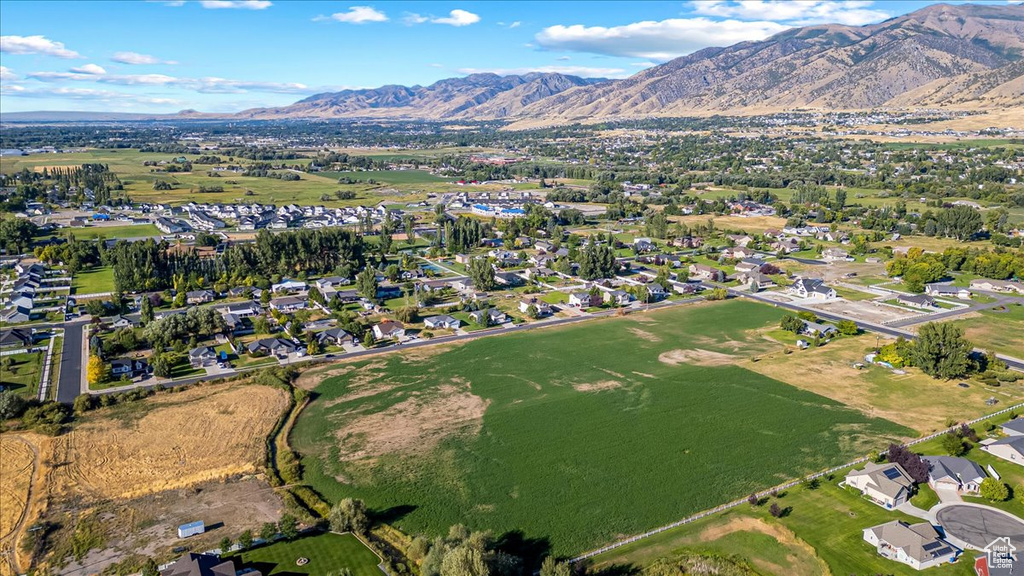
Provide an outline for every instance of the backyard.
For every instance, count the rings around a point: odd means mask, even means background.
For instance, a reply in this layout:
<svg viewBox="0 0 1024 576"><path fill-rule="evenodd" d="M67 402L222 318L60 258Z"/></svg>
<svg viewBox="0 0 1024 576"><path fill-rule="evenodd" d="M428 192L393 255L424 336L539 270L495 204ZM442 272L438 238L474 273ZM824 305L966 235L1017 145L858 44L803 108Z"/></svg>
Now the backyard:
<svg viewBox="0 0 1024 576"><path fill-rule="evenodd" d="M377 565L382 561L357 538L351 534L324 533L319 535L303 537L289 541L280 541L270 545L259 547L230 556L239 570L250 568L256 569L266 576L275 575L279 576L341 574L343 570L348 570L351 576L380 576L381 572ZM298 558L306 558L310 561L302 566L295 565Z"/></svg>
<svg viewBox="0 0 1024 576"><path fill-rule="evenodd" d="M106 266L99 266L73 274L72 290L74 295L85 294L108 293L114 291L115 287L113 273L113 268Z"/></svg>

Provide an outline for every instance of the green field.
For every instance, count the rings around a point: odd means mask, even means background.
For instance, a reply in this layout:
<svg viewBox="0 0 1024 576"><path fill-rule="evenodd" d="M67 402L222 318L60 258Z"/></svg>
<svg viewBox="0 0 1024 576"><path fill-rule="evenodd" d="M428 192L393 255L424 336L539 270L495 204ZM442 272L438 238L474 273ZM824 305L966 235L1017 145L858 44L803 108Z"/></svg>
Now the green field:
<svg viewBox="0 0 1024 576"><path fill-rule="evenodd" d="M136 225L110 226L92 226L84 228L73 228L65 233L73 236L77 239L82 240L90 240L102 237L106 239L129 238L141 238L155 236L160 236L161 232L153 224L138 224Z"/></svg>
<svg viewBox="0 0 1024 576"><path fill-rule="evenodd" d="M545 540L556 555L569 555L673 520L884 446L886 439L914 434L909 429L851 410L838 403L733 365L737 361L776 345L760 336L777 324L781 312L755 303L732 301L674 309L559 328L476 340L457 347L390 355L349 365L326 367L314 401L299 419L290 440L302 454L308 482L332 502L348 496L363 498L373 510L391 510L398 526L412 533L442 534L456 522L501 533L520 530L526 538Z"/></svg>
<svg viewBox="0 0 1024 576"><path fill-rule="evenodd" d="M72 294L89 294L113 292L115 287L112 267L100 266L73 275L72 288Z"/></svg>
<svg viewBox="0 0 1024 576"><path fill-rule="evenodd" d="M229 557L236 563L236 569L251 568L258 569L264 576L277 575L286 576L337 573L347 568L352 576L381 576L381 572L377 565L381 562L379 558L352 534L325 533L320 535L304 537L291 541L281 541L270 545L258 547ZM309 558L309 563L303 566L296 566L296 560L301 557Z"/></svg>
<svg viewBox="0 0 1024 576"><path fill-rule="evenodd" d="M32 352L11 355L3 357L5 364L8 358L12 363L9 368L5 365L0 366L0 383L4 389L9 389L26 398L33 398L38 395L39 383L42 373L42 366L45 352Z"/></svg>
<svg viewBox="0 0 1024 576"><path fill-rule="evenodd" d="M356 181L366 182L371 179L378 183L391 184L418 184L451 182L452 178L444 178L436 176L424 170L388 170L384 171L357 171L321 172L316 175L336 180L344 177Z"/></svg>
<svg viewBox="0 0 1024 576"><path fill-rule="evenodd" d="M1024 357L1024 304L1011 304L1007 306L981 311L979 316L954 322L963 328L968 339L976 346L1018 358Z"/></svg>

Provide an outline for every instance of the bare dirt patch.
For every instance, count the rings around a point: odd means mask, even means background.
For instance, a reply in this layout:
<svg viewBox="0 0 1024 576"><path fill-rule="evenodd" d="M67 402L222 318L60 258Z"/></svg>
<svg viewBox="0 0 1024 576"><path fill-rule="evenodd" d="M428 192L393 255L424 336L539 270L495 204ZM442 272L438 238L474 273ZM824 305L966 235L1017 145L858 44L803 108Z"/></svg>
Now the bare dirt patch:
<svg viewBox="0 0 1024 576"><path fill-rule="evenodd" d="M631 333L643 340L651 342L660 342L663 340L658 336L656 335L636 327L631 327L626 329Z"/></svg>
<svg viewBox="0 0 1024 576"><path fill-rule="evenodd" d="M719 366L732 364L736 362L737 358L732 355L701 349L684 350L680 349L665 352L659 355L658 360L663 363L672 365L685 364L690 364L700 366Z"/></svg>
<svg viewBox="0 0 1024 576"><path fill-rule="evenodd" d="M698 539L702 542L714 541L734 532L755 532L769 535L791 551L787 558L790 566L781 566L763 559L754 558L750 560L757 566L774 574L811 575L830 574L829 568L826 563L816 555L815 550L806 542L798 538L793 532L778 524L770 524L761 519L748 517L734 518L723 524L709 526L698 534Z"/></svg>
<svg viewBox="0 0 1024 576"><path fill-rule="evenodd" d="M473 394L468 383L455 381L413 396L383 411L355 416L349 423L341 427L336 434L341 446L340 460L349 461L375 458L387 454L429 450L446 438L456 435L471 435L479 433L482 423L482 418L489 402Z"/></svg>
<svg viewBox="0 0 1024 576"><path fill-rule="evenodd" d="M580 392L597 392L621 388L623 386L622 382L614 380L606 380L598 382L588 383L573 384L574 389Z"/></svg>
<svg viewBox="0 0 1024 576"><path fill-rule="evenodd" d="M831 302L821 303L807 303L810 308L841 315L847 315L859 320L880 324L913 317L919 317L923 313L871 301L836 300Z"/></svg>
<svg viewBox="0 0 1024 576"><path fill-rule="evenodd" d="M285 391L266 386L250 385L230 387L201 387L175 394L162 395L152 401L153 406L141 418L131 421L103 417L103 411L99 411L60 439L63 443L66 466L59 467L54 479L58 490L86 493L101 498L127 498L257 471L264 460L265 438L288 405Z"/></svg>
<svg viewBox="0 0 1024 576"><path fill-rule="evenodd" d="M38 482L40 474L40 463L34 435L23 435L5 434L0 436L0 558L0 574L5 575L23 573L27 560L18 543L32 519L38 512L38 487L33 486L33 482Z"/></svg>

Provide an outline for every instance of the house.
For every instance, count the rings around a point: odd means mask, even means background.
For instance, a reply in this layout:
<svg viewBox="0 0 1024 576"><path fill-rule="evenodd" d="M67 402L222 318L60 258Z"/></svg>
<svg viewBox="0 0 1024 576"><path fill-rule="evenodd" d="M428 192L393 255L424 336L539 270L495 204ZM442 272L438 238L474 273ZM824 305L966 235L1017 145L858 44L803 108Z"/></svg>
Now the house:
<svg viewBox="0 0 1024 576"><path fill-rule="evenodd" d="M513 287L522 284L522 278L517 274L510 272L496 272L494 276L495 282L499 285Z"/></svg>
<svg viewBox="0 0 1024 576"><path fill-rule="evenodd" d="M211 290L198 290L196 291L190 291L186 293L186 302L193 305L212 302L215 298L215 293Z"/></svg>
<svg viewBox="0 0 1024 576"><path fill-rule="evenodd" d="M1024 436L1024 418L1016 418L1008 421L1000 426L1002 433L1007 436Z"/></svg>
<svg viewBox="0 0 1024 576"><path fill-rule="evenodd" d="M761 290L771 287L775 285L774 281L768 276L756 270L741 273L738 277L741 283L747 285L750 289Z"/></svg>
<svg viewBox="0 0 1024 576"><path fill-rule="evenodd" d="M914 482L907 472L898 463L868 463L863 470L851 470L844 479L844 484L856 489L873 502L888 509L892 509L909 500Z"/></svg>
<svg viewBox="0 0 1024 576"><path fill-rule="evenodd" d="M424 322L425 327L431 329L458 329L461 325L461 321L449 315L439 315L431 317L425 319Z"/></svg>
<svg viewBox="0 0 1024 576"><path fill-rule="evenodd" d="M800 242L795 238L790 237L788 238L781 239L771 244L772 249L778 252L780 251L787 254L799 251L800 249Z"/></svg>
<svg viewBox="0 0 1024 576"><path fill-rule="evenodd" d="M234 563L230 560L223 560L219 557L211 554L205 554L189 553L160 571L160 576L235 576L236 572ZM261 572L254 569L245 573L246 576L261 576Z"/></svg>
<svg viewBox="0 0 1024 576"><path fill-rule="evenodd" d="M788 291L802 298L825 299L836 298L836 291L832 288L825 285L823 281L819 279L809 278L801 278L796 280Z"/></svg>
<svg viewBox="0 0 1024 576"><path fill-rule="evenodd" d="M1006 293L1013 292L1024 295L1024 282L987 279L975 279L970 282L970 288L974 290L978 290L994 292L1002 292Z"/></svg>
<svg viewBox="0 0 1024 576"><path fill-rule="evenodd" d="M506 314L495 308L475 310L469 314L474 323L484 326L503 324L509 320Z"/></svg>
<svg viewBox="0 0 1024 576"><path fill-rule="evenodd" d="M823 259L828 262L847 261L852 261L853 259L846 251L839 248L828 248L822 251L822 255Z"/></svg>
<svg viewBox="0 0 1024 576"><path fill-rule="evenodd" d="M225 315L230 314L240 318L252 317L261 314L262 310L260 305L254 302L244 302L240 303L234 303L220 309L220 312Z"/></svg>
<svg viewBox="0 0 1024 576"><path fill-rule="evenodd" d="M646 285L647 294L650 301L657 301L666 298L669 294L661 284L656 282L651 283Z"/></svg>
<svg viewBox="0 0 1024 576"><path fill-rule="evenodd" d="M727 238L733 242L737 246L746 248L753 239L751 236L743 234L744 235L727 235Z"/></svg>
<svg viewBox="0 0 1024 576"><path fill-rule="evenodd" d="M697 293L700 289L700 285L698 284L686 282L673 282L672 285L674 291L680 294L687 295L692 295Z"/></svg>
<svg viewBox="0 0 1024 576"><path fill-rule="evenodd" d="M451 282L451 287L455 290L461 293L469 293L474 291L475 287L473 281L468 278L457 280Z"/></svg>
<svg viewBox="0 0 1024 576"><path fill-rule="evenodd" d="M884 524L864 529L862 538L870 544L876 546L877 553L881 556L907 565L919 570L951 562L956 559L959 550L940 538L935 528L928 521L912 525L902 521L895 520Z"/></svg>
<svg viewBox="0 0 1024 576"><path fill-rule="evenodd" d="M755 271L760 271L761 267L767 263L759 258L744 258L735 265L736 272L741 273Z"/></svg>
<svg viewBox="0 0 1024 576"><path fill-rule="evenodd" d="M636 254L639 254L653 252L658 247L648 238L635 238L632 247Z"/></svg>
<svg viewBox="0 0 1024 576"><path fill-rule="evenodd" d="M1014 435L996 440L982 446L982 450L1002 459L1022 465L1024 465L1024 436L1018 435Z"/></svg>
<svg viewBox="0 0 1024 576"><path fill-rule="evenodd" d="M328 277L321 278L315 281L315 286L321 291L331 288L334 288L345 285L349 283L349 279L336 276Z"/></svg>
<svg viewBox="0 0 1024 576"><path fill-rule="evenodd" d="M406 333L403 324L396 321L387 320L373 326L372 330L374 335L377 340L381 340L393 338L400 338L404 337Z"/></svg>
<svg viewBox="0 0 1024 576"><path fill-rule="evenodd" d="M272 292L277 293L293 293L306 291L308 289L308 285L304 282L285 278L280 282L273 284L271 288Z"/></svg>
<svg viewBox="0 0 1024 576"><path fill-rule="evenodd" d="M286 296L277 298L271 299L269 304L272 309L282 313L291 313L306 308L308 303L307 299L303 297L293 296Z"/></svg>
<svg viewBox="0 0 1024 576"><path fill-rule="evenodd" d="M551 306L547 303L537 298L522 299L519 304L519 312L526 314L532 305L537 310L537 317L542 317L550 315L552 312Z"/></svg>
<svg viewBox="0 0 1024 576"><path fill-rule="evenodd" d="M812 322L804 320L801 333L810 336L816 336L824 338L832 337L838 335L838 331L835 325Z"/></svg>
<svg viewBox="0 0 1024 576"><path fill-rule="evenodd" d="M290 340L279 338L264 338L249 343L246 347L250 354L282 356L286 356L296 351L298 348L296 344Z"/></svg>
<svg viewBox="0 0 1024 576"><path fill-rule="evenodd" d="M568 303L571 306L579 308L588 308L600 305L602 300L597 294L592 294L589 292L578 292L569 294Z"/></svg>
<svg viewBox="0 0 1024 576"><path fill-rule="evenodd" d="M122 315L118 315L110 318L110 324L113 328L117 328L134 327L134 322L128 318Z"/></svg>
<svg viewBox="0 0 1024 576"><path fill-rule="evenodd" d="M925 293L933 297L939 297L956 298L966 300L971 299L971 293L969 289L962 287L958 287L947 284L927 284L925 287Z"/></svg>
<svg viewBox="0 0 1024 576"><path fill-rule="evenodd" d="M316 337L319 343L323 345L333 345L342 346L346 344L353 344L357 343L355 339L351 334L340 328L332 328L318 333L317 332Z"/></svg>
<svg viewBox="0 0 1024 576"><path fill-rule="evenodd" d="M469 265L473 259L472 255L464 254L455 254L455 262L459 264L465 265Z"/></svg>
<svg viewBox="0 0 1024 576"><path fill-rule="evenodd" d="M691 264L688 269L690 275L696 277L706 280L719 282L723 282L726 276L725 272L714 267L702 264Z"/></svg>
<svg viewBox="0 0 1024 576"><path fill-rule="evenodd" d="M629 304L632 298L630 294L623 290L615 289L617 290L612 290L603 292L603 298L604 302L612 305L621 306Z"/></svg>
<svg viewBox="0 0 1024 576"><path fill-rule="evenodd" d="M923 309L933 308L937 306L933 298L925 294L902 294L897 297L897 303L908 306Z"/></svg>
<svg viewBox="0 0 1024 576"><path fill-rule="evenodd" d="M942 487L950 488L960 493L978 493L980 486L986 475L978 464L968 459L948 456L924 456L924 460L929 466L929 475L928 484L934 489Z"/></svg>
<svg viewBox="0 0 1024 576"><path fill-rule="evenodd" d="M189 360L192 367L195 368L207 366L213 364L217 358L217 352L210 346L199 346L189 351Z"/></svg>
<svg viewBox="0 0 1024 576"><path fill-rule="evenodd" d="M116 359L110 362L111 374L115 379L118 379L126 377L130 379L148 374L149 370L149 364L143 359Z"/></svg>
<svg viewBox="0 0 1024 576"><path fill-rule="evenodd" d="M0 334L0 348L21 348L31 346L34 340L33 335L29 331L17 328L1 331Z"/></svg>
<svg viewBox="0 0 1024 576"><path fill-rule="evenodd" d="M722 251L725 258L736 259L741 259L753 257L756 253L752 250L741 246L736 247L726 248Z"/></svg>

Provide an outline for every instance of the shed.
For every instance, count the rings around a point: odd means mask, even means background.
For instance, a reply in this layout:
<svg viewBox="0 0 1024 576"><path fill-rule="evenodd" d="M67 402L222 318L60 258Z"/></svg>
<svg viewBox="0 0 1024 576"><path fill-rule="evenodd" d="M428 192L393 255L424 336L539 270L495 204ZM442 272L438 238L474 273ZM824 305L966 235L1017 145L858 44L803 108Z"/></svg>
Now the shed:
<svg viewBox="0 0 1024 576"><path fill-rule="evenodd" d="M203 521L194 521L179 526L177 531L179 538L187 538L196 535L201 534L205 532L205 525Z"/></svg>

